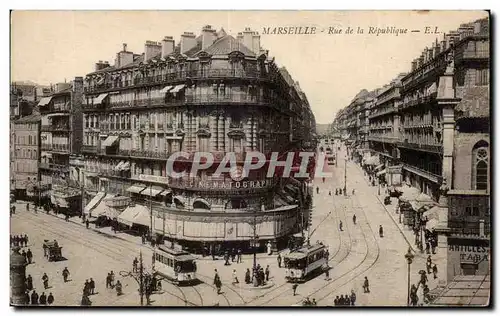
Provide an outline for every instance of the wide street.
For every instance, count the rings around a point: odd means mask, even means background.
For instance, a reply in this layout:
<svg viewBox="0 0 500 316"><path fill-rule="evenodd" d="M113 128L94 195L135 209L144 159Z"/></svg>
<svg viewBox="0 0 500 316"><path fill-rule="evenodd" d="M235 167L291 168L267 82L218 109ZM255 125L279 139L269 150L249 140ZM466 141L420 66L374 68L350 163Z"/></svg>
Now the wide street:
<svg viewBox="0 0 500 316"><path fill-rule="evenodd" d="M265 267L269 264L271 272L270 286L265 289L242 285L245 271L252 266L252 256L244 256L241 264L223 265L223 261L200 257L198 261L198 276L204 283L189 287L178 287L164 281L162 291L153 295L151 304L155 306L212 306L216 304L223 306L290 306L300 304L305 297L315 298L319 306L332 305L335 296L350 294L352 289L357 294L357 306L406 305L407 293L407 265L404 256L408 248L408 244L377 197L377 189L368 185L359 166L347 160L347 196L335 195L335 188L344 188L345 154L342 150L337 166L331 165L325 168L335 176L324 180L317 178L314 184L315 190L311 243L322 241L330 247L330 281L321 275L298 286L297 295L293 296L291 284L285 282L283 268L279 269L275 255L258 254L258 263ZM52 292L55 298L55 305L79 305L84 282L92 277L96 281L97 294L90 297L94 305L130 306L139 304L138 284L132 277L120 277L119 271L130 271L132 260L142 252L146 269L150 270L152 254L151 246L141 244L140 238L123 233L114 234L107 228L87 229L75 219L69 222L51 214L27 212L21 201L11 220L11 234L27 233L30 239L28 247L33 251L35 262L27 267L27 273L33 277L35 288L38 294ZM62 247L63 255L67 260L49 263L43 255L43 240L57 240ZM123 285L124 295L117 297L115 290L105 288L105 276L112 270ZM412 283L417 283L417 271L425 266L423 257L417 256L412 267ZM217 295L213 283L214 269L218 269L223 283L223 294ZM61 273L65 266L69 268L71 281L64 284ZM44 272L48 274L50 289L43 290L41 277ZM363 293L362 285L365 276L370 280L370 293ZM241 284L231 285L231 275L235 268ZM378 233L379 225L384 226L384 237L380 238ZM351 220L355 213L357 218L356 224ZM338 229L341 220L343 224L343 230ZM315 194L318 186L320 194Z"/></svg>

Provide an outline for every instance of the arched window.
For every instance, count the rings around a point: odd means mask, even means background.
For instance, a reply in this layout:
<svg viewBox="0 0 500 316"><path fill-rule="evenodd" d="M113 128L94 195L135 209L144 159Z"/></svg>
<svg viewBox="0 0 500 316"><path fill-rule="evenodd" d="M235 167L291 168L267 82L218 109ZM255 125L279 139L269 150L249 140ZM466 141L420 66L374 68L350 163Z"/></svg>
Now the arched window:
<svg viewBox="0 0 500 316"><path fill-rule="evenodd" d="M211 209L210 205L206 200L202 199L196 199L193 203L193 209L202 209L209 210Z"/></svg>
<svg viewBox="0 0 500 316"><path fill-rule="evenodd" d="M489 162L489 148L488 144L484 141L479 141L474 147L472 153L472 160L473 165L472 168L472 185L473 189L480 190L488 190Z"/></svg>

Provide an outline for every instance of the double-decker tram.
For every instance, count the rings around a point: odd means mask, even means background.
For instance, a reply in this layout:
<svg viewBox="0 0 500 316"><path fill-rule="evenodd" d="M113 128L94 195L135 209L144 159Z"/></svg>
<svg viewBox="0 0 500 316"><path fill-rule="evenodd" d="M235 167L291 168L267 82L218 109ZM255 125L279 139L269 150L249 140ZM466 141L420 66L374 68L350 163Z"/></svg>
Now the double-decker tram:
<svg viewBox="0 0 500 316"><path fill-rule="evenodd" d="M197 268L194 256L185 251L166 247L161 245L156 249L154 251L154 256L153 269L156 274L169 280L179 285L195 283L197 281L196 272Z"/></svg>
<svg viewBox="0 0 500 316"><path fill-rule="evenodd" d="M285 278L290 282L304 281L305 280L314 273L320 272L327 263L327 247L321 243L309 246L305 246L284 256L285 274Z"/></svg>

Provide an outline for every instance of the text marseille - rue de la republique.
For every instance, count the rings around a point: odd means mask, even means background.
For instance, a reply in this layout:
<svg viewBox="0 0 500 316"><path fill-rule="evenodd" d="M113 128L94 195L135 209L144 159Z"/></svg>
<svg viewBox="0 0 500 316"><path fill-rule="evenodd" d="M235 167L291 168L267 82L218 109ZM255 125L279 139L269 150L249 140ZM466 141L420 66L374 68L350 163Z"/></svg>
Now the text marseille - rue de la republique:
<svg viewBox="0 0 500 316"><path fill-rule="evenodd" d="M398 28L393 26L381 27L372 27L372 26L365 28L355 27L357 28L349 27L344 28L340 27L334 27L330 26L325 28L319 28L315 26L281 26L277 27L263 27L263 35L312 35L320 33L329 34L366 34L378 36L381 35L393 35L397 36L401 34L408 34L408 28Z"/></svg>

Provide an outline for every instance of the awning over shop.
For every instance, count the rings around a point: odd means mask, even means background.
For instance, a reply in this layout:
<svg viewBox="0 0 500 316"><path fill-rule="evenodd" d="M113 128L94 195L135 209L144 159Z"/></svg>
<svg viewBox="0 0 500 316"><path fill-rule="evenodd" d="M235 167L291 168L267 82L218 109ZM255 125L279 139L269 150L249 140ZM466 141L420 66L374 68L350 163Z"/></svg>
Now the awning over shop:
<svg viewBox="0 0 500 316"><path fill-rule="evenodd" d="M364 163L366 165L376 165L380 164L379 157L378 155L374 155L376 156L372 156L366 159Z"/></svg>
<svg viewBox="0 0 500 316"><path fill-rule="evenodd" d="M439 222L437 219L429 219L431 220L427 221L426 226L425 228L431 231L436 227L438 226Z"/></svg>
<svg viewBox="0 0 500 316"><path fill-rule="evenodd" d="M121 161L115 168L115 170L120 171L122 167L125 163L125 161Z"/></svg>
<svg viewBox="0 0 500 316"><path fill-rule="evenodd" d="M105 94L101 94L95 99L94 104L101 104L108 95L108 93L103 93Z"/></svg>
<svg viewBox="0 0 500 316"><path fill-rule="evenodd" d="M106 204L105 202L106 200L114 198L116 196L113 194L107 194L99 203L92 211L91 209L90 215L91 217L108 216L109 218L109 215L113 216L112 212Z"/></svg>
<svg viewBox="0 0 500 316"><path fill-rule="evenodd" d="M379 176L387 174L386 173L386 169L385 169L383 170L382 170L376 173L378 174L375 175Z"/></svg>
<svg viewBox="0 0 500 316"><path fill-rule="evenodd" d="M114 136L114 135L112 136L108 136L104 142L103 142L102 146L104 147L108 147L113 145L119 138L119 136Z"/></svg>
<svg viewBox="0 0 500 316"><path fill-rule="evenodd" d="M165 93L170 92L168 91L174 87L172 86L168 86L164 87L161 91L160 89L160 93Z"/></svg>
<svg viewBox="0 0 500 316"><path fill-rule="evenodd" d="M52 97L42 97L38 105L41 106L45 106L49 104L52 99Z"/></svg>
<svg viewBox="0 0 500 316"><path fill-rule="evenodd" d="M377 166L374 170L376 171L382 168L383 166L384 168L384 164L381 164Z"/></svg>
<svg viewBox="0 0 500 316"><path fill-rule="evenodd" d="M141 212L141 207L144 207L141 205L137 205L137 204L132 206L132 205L127 207L118 217L117 220L121 223L130 226L132 226L134 222L134 218Z"/></svg>
<svg viewBox="0 0 500 316"><path fill-rule="evenodd" d="M134 217L133 222L135 224L141 225L145 226L150 227L151 223L151 219L150 210L146 207L142 205L136 203L135 207L139 210L138 214Z"/></svg>
<svg viewBox="0 0 500 316"><path fill-rule="evenodd" d="M151 186L147 187L142 192L141 190L141 195L149 196L154 197L161 193L163 190L164 189L158 186Z"/></svg>
<svg viewBox="0 0 500 316"><path fill-rule="evenodd" d="M146 188L146 186L141 184L135 184L128 188L126 191L132 193L140 194L140 192Z"/></svg>
<svg viewBox="0 0 500 316"><path fill-rule="evenodd" d="M185 198L183 196L177 195L173 198L175 204L180 204L185 205Z"/></svg>
<svg viewBox="0 0 500 316"><path fill-rule="evenodd" d="M124 171L126 170L130 170L130 162L126 161L128 162L126 162L122 165L120 170Z"/></svg>
<svg viewBox="0 0 500 316"><path fill-rule="evenodd" d="M96 196L85 206L84 211L85 214L89 214L96 205L104 198L105 194L105 192L98 192Z"/></svg>
<svg viewBox="0 0 500 316"><path fill-rule="evenodd" d="M169 189L167 189L160 193L161 196L167 196L167 195L172 193L173 192Z"/></svg>
<svg viewBox="0 0 500 316"><path fill-rule="evenodd" d="M49 118L61 116L68 116L71 114L66 112L61 112L59 113L55 113L47 114L47 116L45 117Z"/></svg>
<svg viewBox="0 0 500 316"><path fill-rule="evenodd" d="M414 201L416 198L420 193L420 191L416 188L407 185L403 185L399 191L403 192L399 199L401 200L410 201Z"/></svg>
<svg viewBox="0 0 500 316"><path fill-rule="evenodd" d="M175 86L172 90L168 91L171 93L176 93L180 91L186 87L184 86L186 85L183 84Z"/></svg>

